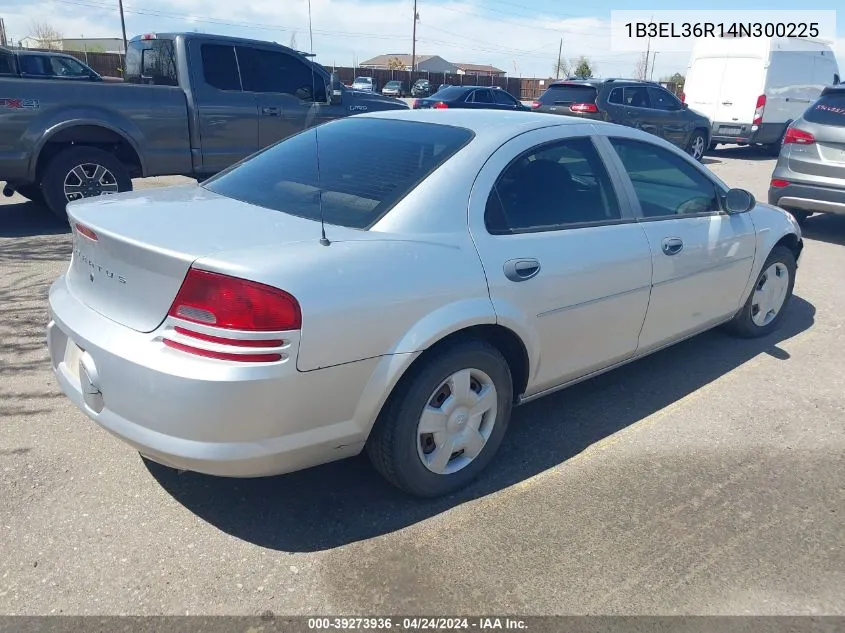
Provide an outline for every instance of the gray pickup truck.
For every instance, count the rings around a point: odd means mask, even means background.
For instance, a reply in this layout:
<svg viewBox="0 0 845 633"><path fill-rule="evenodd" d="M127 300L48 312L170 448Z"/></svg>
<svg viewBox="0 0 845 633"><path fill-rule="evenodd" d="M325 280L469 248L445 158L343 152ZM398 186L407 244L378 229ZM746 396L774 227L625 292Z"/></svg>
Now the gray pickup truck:
<svg viewBox="0 0 845 633"><path fill-rule="evenodd" d="M90 82L78 83L0 77L0 181L6 181L5 196L16 191L33 201L42 201L57 215L64 218L66 203L80 198L131 190L131 178L164 175L184 175L202 180L267 146L327 120L364 112L408 108L406 102L377 94L346 89L326 68L310 60L306 54L274 43L195 33L139 35L129 42L123 83Z"/></svg>

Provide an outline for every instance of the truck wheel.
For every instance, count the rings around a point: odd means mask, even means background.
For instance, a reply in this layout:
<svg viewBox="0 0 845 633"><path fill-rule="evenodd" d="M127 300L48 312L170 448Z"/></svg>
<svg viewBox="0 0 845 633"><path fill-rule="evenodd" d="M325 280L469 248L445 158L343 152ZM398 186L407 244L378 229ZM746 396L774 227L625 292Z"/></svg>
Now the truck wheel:
<svg viewBox="0 0 845 633"><path fill-rule="evenodd" d="M37 184L30 184L28 185L22 185L16 188L17 193L37 204L42 205L45 203L41 187Z"/></svg>
<svg viewBox="0 0 845 633"><path fill-rule="evenodd" d="M46 204L54 214L63 219L67 219L66 210L67 203L76 200L132 190L132 183L128 170L115 156L97 148L85 146L73 146L57 154L48 164L42 180L42 190Z"/></svg>

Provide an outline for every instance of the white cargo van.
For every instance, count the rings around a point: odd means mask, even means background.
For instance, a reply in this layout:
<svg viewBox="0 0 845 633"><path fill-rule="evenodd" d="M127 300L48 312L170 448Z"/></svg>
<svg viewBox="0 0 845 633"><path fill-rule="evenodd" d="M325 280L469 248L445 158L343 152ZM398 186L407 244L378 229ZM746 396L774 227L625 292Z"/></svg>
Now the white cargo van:
<svg viewBox="0 0 845 633"><path fill-rule="evenodd" d="M825 86L839 83L839 70L832 48L822 41L802 38L773 38L726 37L722 38L701 38L696 43L688 65L682 99L690 108L708 117L712 123L711 147L720 143L762 144L777 154L787 125L802 114L819 96Z"/></svg>

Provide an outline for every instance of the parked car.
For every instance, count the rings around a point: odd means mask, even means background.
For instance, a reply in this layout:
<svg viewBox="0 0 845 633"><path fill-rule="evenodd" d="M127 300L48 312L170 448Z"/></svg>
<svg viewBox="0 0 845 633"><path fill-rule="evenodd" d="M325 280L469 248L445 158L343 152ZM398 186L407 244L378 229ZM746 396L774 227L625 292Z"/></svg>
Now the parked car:
<svg viewBox="0 0 845 633"><path fill-rule="evenodd" d="M366 114L326 123L283 141L199 185L139 191L69 204L74 248L68 269L50 287L47 338L52 366L62 390L86 415L152 460L176 468L236 478L275 475L367 452L376 468L396 486L414 495L437 496L465 486L490 463L503 440L513 405L527 402L724 323L742 337L764 336L777 328L789 304L802 245L800 228L788 214L726 184L671 144L642 131L599 122L527 112L449 110ZM378 147L362 160L360 147Z"/></svg>
<svg viewBox="0 0 845 633"><path fill-rule="evenodd" d="M296 51L274 43L197 33L149 34L131 39L126 56L126 82L118 86L99 82L26 81L0 77L0 96L13 106L0 107L0 181L5 181L4 194L11 195L15 190L31 200L44 201L53 212L63 218L67 202L81 198L131 190L131 178L164 175L185 175L202 179L216 173L264 147L326 120L370 111L409 108L405 102L380 95L347 90L322 67Z"/></svg>
<svg viewBox="0 0 845 633"><path fill-rule="evenodd" d="M699 38L691 55L685 79L683 99L693 109L708 117L712 122L711 144L730 143L763 145L771 154L777 155L787 126L818 98L825 86L839 82L839 71L834 52L828 44L813 39L788 38Z"/></svg>
<svg viewBox="0 0 845 633"><path fill-rule="evenodd" d="M403 98L408 96L407 84L405 82L397 80L394 80L387 82L382 90L382 94L394 97Z"/></svg>
<svg viewBox="0 0 845 633"><path fill-rule="evenodd" d="M539 112L566 115L606 121L637 128L663 138L684 150L697 160L701 160L709 144L711 125L706 117L690 109L673 94L657 83L625 79L590 79L586 80L566 80L553 82L539 98L532 103L532 109Z"/></svg>
<svg viewBox="0 0 845 633"><path fill-rule="evenodd" d="M428 80L424 79L418 79L413 85L411 91L411 96L418 98L427 97L431 95L433 91L431 84Z"/></svg>
<svg viewBox="0 0 845 633"><path fill-rule="evenodd" d="M826 87L819 99L800 117L787 128L778 160L772 175L768 196L769 203L787 209L800 223L815 212L845 215L845 86Z"/></svg>
<svg viewBox="0 0 845 633"><path fill-rule="evenodd" d="M372 92L377 92L377 85L372 77L356 77L352 84L352 89L361 91Z"/></svg>
<svg viewBox="0 0 845 633"><path fill-rule="evenodd" d="M426 109L430 108L439 109L455 108L474 109L517 110L531 111L528 107L524 106L521 102L504 90L496 87L474 86L450 86L439 91L428 98L416 100L413 105L413 109Z"/></svg>
<svg viewBox="0 0 845 633"><path fill-rule="evenodd" d="M68 81L103 81L103 77L85 64L70 55L54 52L46 52L0 47L0 79L15 77L30 79L52 79Z"/></svg>

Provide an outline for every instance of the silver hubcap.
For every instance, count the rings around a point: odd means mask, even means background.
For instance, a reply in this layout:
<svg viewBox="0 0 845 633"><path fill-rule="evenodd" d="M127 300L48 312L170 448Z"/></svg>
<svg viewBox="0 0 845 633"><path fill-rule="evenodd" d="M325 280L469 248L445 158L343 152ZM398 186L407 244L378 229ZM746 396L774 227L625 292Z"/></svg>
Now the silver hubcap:
<svg viewBox="0 0 845 633"><path fill-rule="evenodd" d="M90 163L77 165L67 174L64 180L64 194L68 202L84 198L119 192L119 187L115 177L110 171L101 165Z"/></svg>
<svg viewBox="0 0 845 633"><path fill-rule="evenodd" d="M496 423L497 411L497 392L494 383L487 374L477 369L464 369L451 375L435 389L423 411L418 426L418 455L428 470L437 474L450 474L465 468L480 454L490 437Z"/></svg>
<svg viewBox="0 0 845 633"><path fill-rule="evenodd" d="M759 279L752 298L751 317L754 324L761 327L768 325L777 315L783 306L789 286L789 271L783 263L774 263L763 272Z"/></svg>
<svg viewBox="0 0 845 633"><path fill-rule="evenodd" d="M698 136L693 140L692 149L692 156L696 159L700 159L703 155L705 148L705 142L703 137Z"/></svg>

